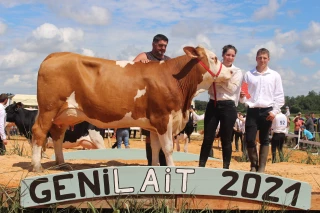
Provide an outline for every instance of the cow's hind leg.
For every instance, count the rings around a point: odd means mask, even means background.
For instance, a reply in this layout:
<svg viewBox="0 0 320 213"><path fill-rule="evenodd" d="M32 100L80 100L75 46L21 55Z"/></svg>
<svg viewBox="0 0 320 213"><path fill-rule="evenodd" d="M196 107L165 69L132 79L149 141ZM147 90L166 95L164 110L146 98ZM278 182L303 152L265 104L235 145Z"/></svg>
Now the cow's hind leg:
<svg viewBox="0 0 320 213"><path fill-rule="evenodd" d="M56 161L56 165L59 165L64 164L64 158L62 150L63 146L63 143L65 132L67 128L67 126L59 127L57 125L53 124L50 130L50 132L53 142L55 154Z"/></svg>

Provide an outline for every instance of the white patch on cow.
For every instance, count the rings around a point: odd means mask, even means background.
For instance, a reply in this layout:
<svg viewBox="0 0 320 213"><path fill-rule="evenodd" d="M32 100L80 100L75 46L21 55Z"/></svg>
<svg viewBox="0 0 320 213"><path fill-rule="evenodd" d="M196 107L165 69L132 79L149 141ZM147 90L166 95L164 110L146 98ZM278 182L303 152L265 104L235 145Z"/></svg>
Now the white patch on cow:
<svg viewBox="0 0 320 213"><path fill-rule="evenodd" d="M165 61L163 60L158 63L161 64L165 63Z"/></svg>
<svg viewBox="0 0 320 213"><path fill-rule="evenodd" d="M123 68L126 67L127 64L134 64L134 62L132 61L116 61L116 65L118 65Z"/></svg>
<svg viewBox="0 0 320 213"><path fill-rule="evenodd" d="M95 129L91 130L90 129L88 130L90 138L92 142L97 148L98 149L102 149L106 148L104 142L104 140L99 131L93 130Z"/></svg>
<svg viewBox="0 0 320 213"><path fill-rule="evenodd" d="M77 117L78 113L77 115L77 110L75 109L67 109L69 110L65 110L67 111L65 112L67 116Z"/></svg>
<svg viewBox="0 0 320 213"><path fill-rule="evenodd" d="M169 115L169 120L167 126L167 130L164 134L160 135L158 133L159 142L160 140L161 147L166 157L167 166L174 166L173 157L172 159L173 147L173 137L172 137L174 122L173 124L174 117L175 115L177 119L177 117L175 112ZM154 153L154 151L152 156L153 158L156 153ZM155 165L155 163L157 162L153 161L152 164ZM179 121L176 121L176 123L179 123ZM151 139L151 144L152 142L152 137ZM180 109L179 111L181 111Z"/></svg>
<svg viewBox="0 0 320 213"><path fill-rule="evenodd" d="M172 111L170 115L171 117L172 115L172 134L175 135L179 134L184 128L189 118L188 116L188 112L187 111L184 118L184 116L181 109L180 110L176 112L177 111Z"/></svg>
<svg viewBox="0 0 320 213"><path fill-rule="evenodd" d="M78 143L82 141L87 141L92 142L92 141L89 135L85 135L87 136L82 136L78 139L77 139L76 143ZM70 142L72 142L71 140Z"/></svg>
<svg viewBox="0 0 320 213"><path fill-rule="evenodd" d="M33 144L32 149L32 160L33 170L38 172L42 170L41 161L41 156L42 146L38 146L37 144Z"/></svg>
<svg viewBox="0 0 320 213"><path fill-rule="evenodd" d="M78 108L78 103L76 101L75 96L75 92L72 92L70 96L68 97L66 101L68 104L68 108Z"/></svg>
<svg viewBox="0 0 320 213"><path fill-rule="evenodd" d="M138 98L142 97L145 93L146 95L146 86L143 90L139 90L138 88L137 94L134 98L134 101Z"/></svg>

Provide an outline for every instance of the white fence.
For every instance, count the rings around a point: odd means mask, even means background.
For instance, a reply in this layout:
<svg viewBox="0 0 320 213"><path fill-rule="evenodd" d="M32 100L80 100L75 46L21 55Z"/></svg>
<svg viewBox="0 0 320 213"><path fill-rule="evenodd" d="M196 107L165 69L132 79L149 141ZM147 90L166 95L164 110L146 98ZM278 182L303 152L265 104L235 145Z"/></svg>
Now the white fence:
<svg viewBox="0 0 320 213"><path fill-rule="evenodd" d="M299 144L302 143L309 144L315 146L320 146L320 142L314 141L310 141L305 139L301 139L301 136L302 132L300 129L298 135L290 133L289 133L285 136L296 137L298 138L298 142L296 146L292 149L299 149ZM316 134L320 133L318 132L314 132L313 135L314 138L316 138Z"/></svg>

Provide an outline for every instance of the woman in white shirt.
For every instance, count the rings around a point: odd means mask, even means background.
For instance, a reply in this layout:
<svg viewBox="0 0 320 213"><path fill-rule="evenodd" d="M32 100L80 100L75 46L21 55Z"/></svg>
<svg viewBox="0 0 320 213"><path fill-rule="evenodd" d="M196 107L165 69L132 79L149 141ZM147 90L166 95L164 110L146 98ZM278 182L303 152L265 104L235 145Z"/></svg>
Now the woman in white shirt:
<svg viewBox="0 0 320 213"><path fill-rule="evenodd" d="M230 164L231 159L232 147L232 136L233 128L237 115L236 107L238 104L242 79L243 75L241 70L233 65L237 50L233 45L227 45L222 48L223 66L229 67L233 70L233 74L230 80L227 82L214 83L209 89L210 100L207 106L204 119L204 137L203 142L201 148L199 162L199 167L205 167L214 139L217 126L220 121L220 134L222 146L223 164L223 168L228 169Z"/></svg>

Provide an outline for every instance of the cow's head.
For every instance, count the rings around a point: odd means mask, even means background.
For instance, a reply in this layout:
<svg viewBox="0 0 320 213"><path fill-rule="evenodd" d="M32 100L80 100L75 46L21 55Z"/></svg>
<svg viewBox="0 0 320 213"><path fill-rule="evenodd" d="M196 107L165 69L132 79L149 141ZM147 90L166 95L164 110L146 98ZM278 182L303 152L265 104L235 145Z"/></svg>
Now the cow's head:
<svg viewBox="0 0 320 213"><path fill-rule="evenodd" d="M188 46L183 48L184 52L190 57L195 59L199 61L199 65L202 66L201 72L202 72L203 77L203 81L198 85L198 89L208 89L213 82L219 82L228 81L231 77L233 72L232 69L225 67L218 59L215 53L205 48L200 46L195 48L193 47Z"/></svg>
<svg viewBox="0 0 320 213"><path fill-rule="evenodd" d="M16 116L18 116L19 110L17 110L23 106L24 105L20 102L16 103L14 101L14 103L6 107L7 119L6 117L7 122L15 122L16 120Z"/></svg>

